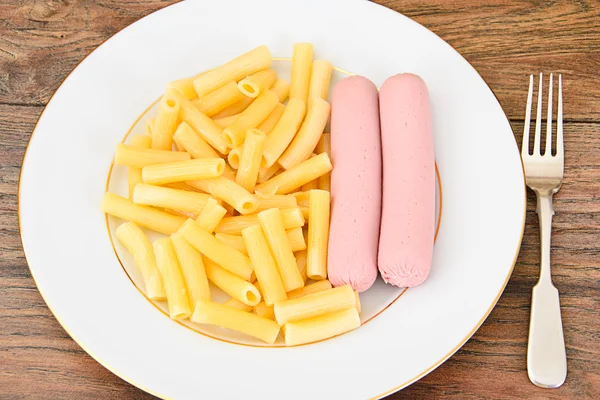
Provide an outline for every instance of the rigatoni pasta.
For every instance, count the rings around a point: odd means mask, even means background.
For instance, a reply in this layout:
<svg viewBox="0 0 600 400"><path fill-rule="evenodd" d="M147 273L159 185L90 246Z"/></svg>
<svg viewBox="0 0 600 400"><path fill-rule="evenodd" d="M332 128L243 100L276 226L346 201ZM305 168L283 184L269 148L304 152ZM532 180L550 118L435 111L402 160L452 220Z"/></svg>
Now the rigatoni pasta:
<svg viewBox="0 0 600 400"><path fill-rule="evenodd" d="M142 168L130 167L128 169L128 179L129 197L131 200L133 193L134 188L137 184L143 182L142 173ZM136 135L131 140L131 146L135 148L143 149L147 149L151 148L152 138L147 135Z"/></svg>
<svg viewBox="0 0 600 400"><path fill-rule="evenodd" d="M314 280L326 279L327 275L327 251L329 235L330 209L330 192L321 190L312 190L310 194L309 221L307 251L307 276Z"/></svg>
<svg viewBox="0 0 600 400"><path fill-rule="evenodd" d="M177 152L165 150L147 149L138 148L124 144L118 144L115 153L115 164L138 168L143 168L149 165L187 160L191 159L190 154L186 152Z"/></svg>
<svg viewBox="0 0 600 400"><path fill-rule="evenodd" d="M228 217L224 218L214 231L219 233L236 234L241 234L241 231L246 228L260 223L259 219L257 214L251 214L249 215ZM282 209L281 214L285 229L290 229L304 226L305 222L305 219L299 208L290 208L288 209Z"/></svg>
<svg viewBox="0 0 600 400"><path fill-rule="evenodd" d="M264 159L262 166L267 168L273 166L286 149L293 139L301 125L306 112L306 104L304 100L296 98L291 98L284 110L282 115L273 129L265 143L263 154Z"/></svg>
<svg viewBox="0 0 600 400"><path fill-rule="evenodd" d="M257 129L251 129L247 131L239 164L235 180L236 184L237 183L249 192L253 192L255 188L262 159L262 154L266 135L261 131Z"/></svg>
<svg viewBox="0 0 600 400"><path fill-rule="evenodd" d="M290 91L289 94L290 98L299 98L304 101L306 101L308 96L311 72L311 68L313 59L313 45L309 43L295 43L293 50L291 73Z"/></svg>
<svg viewBox="0 0 600 400"><path fill-rule="evenodd" d="M192 312L188 292L171 239L167 237L154 241L153 246L157 265L163 279L167 296L169 314L172 319L184 319L189 318Z"/></svg>
<svg viewBox="0 0 600 400"><path fill-rule="evenodd" d="M159 104L157 116L152 127L152 149L167 150L172 150L172 138L178 122L180 108L181 104L173 89L168 89L163 96Z"/></svg>
<svg viewBox="0 0 600 400"><path fill-rule="evenodd" d="M142 205L166 208L190 212L195 214L199 214L207 203L211 196L207 194L181 190L142 183L137 185L134 191L132 200L135 204Z"/></svg>
<svg viewBox="0 0 600 400"><path fill-rule="evenodd" d="M323 133L317 145L316 150L317 154L327 153L331 159L331 150L330 133ZM318 189L330 191L330 186L331 172L323 175L318 178Z"/></svg>
<svg viewBox="0 0 600 400"><path fill-rule="evenodd" d="M256 186L255 193L259 194L265 197L275 194L287 194L307 183L331 171L332 167L331 161L326 153L324 153L309 159L280 174L275 176L269 180Z"/></svg>
<svg viewBox="0 0 600 400"><path fill-rule="evenodd" d="M225 177L218 177L216 178L188 181L187 184L203 191L211 194L215 197L229 204L242 214L247 214L252 213L256 210L257 204L257 200L255 196L251 194L245 189L236 183Z"/></svg>
<svg viewBox="0 0 600 400"><path fill-rule="evenodd" d="M278 103L273 110L267 117L265 120L258 125L257 129L258 129L268 135L273 129L279 120L284 111L285 107L282 103Z"/></svg>
<svg viewBox="0 0 600 400"><path fill-rule="evenodd" d="M331 313L337 311L357 307L357 299L354 291L350 285L346 285L326 290L317 292L292 299L282 301L275 303L275 314L277 322L281 325L288 323Z"/></svg>
<svg viewBox="0 0 600 400"><path fill-rule="evenodd" d="M221 156L215 151L213 147L206 142L190 125L185 122L181 122L178 126L173 136L173 140L177 146L183 149L190 154L192 158L217 158Z"/></svg>
<svg viewBox="0 0 600 400"><path fill-rule="evenodd" d="M201 228L210 233L212 233L217 226L225 215L226 215L227 211L224 207L220 205L218 201L211 197L207 202L197 219L196 222Z"/></svg>
<svg viewBox="0 0 600 400"><path fill-rule="evenodd" d="M278 96L279 97L279 101L282 102L287 99L287 98L289 94L290 84L286 81L283 79L279 79L272 85L271 90L275 92Z"/></svg>
<svg viewBox="0 0 600 400"><path fill-rule="evenodd" d="M256 306L261 300L261 295L255 286L251 283L247 281L219 266L209 259L205 258L204 263L207 276L211 282L233 298L249 306Z"/></svg>
<svg viewBox="0 0 600 400"><path fill-rule="evenodd" d="M244 95L239 91L236 82L232 81L217 89L201 97L193 103L199 111L210 117L215 115L224 109L234 104L243 99Z"/></svg>
<svg viewBox="0 0 600 400"><path fill-rule="evenodd" d="M200 179L214 178L222 175L225 168L225 163L223 159L219 158L204 158L168 163L147 166L143 168L142 173L143 182L151 184L160 185L169 183Z"/></svg>
<svg viewBox="0 0 600 400"><path fill-rule="evenodd" d="M166 293L164 288L163 281L157 267L153 249L151 242L140 228L133 222L128 222L120 225L115 231L115 235L120 242L124 245L131 255L142 276L147 296L151 299L156 300L166 300Z"/></svg>
<svg viewBox="0 0 600 400"><path fill-rule="evenodd" d="M241 112L234 122L223 130L223 135L229 148L234 148L240 145L244 142L245 136L247 131L257 127L273 110L279 102L278 96L273 92L269 90L265 90L245 110Z"/></svg>
<svg viewBox="0 0 600 400"><path fill-rule="evenodd" d="M200 253L183 238L181 234L177 232L171 235L171 240L177 256L179 263L188 291L189 297L192 307L200 300L211 300L211 294L204 264Z"/></svg>
<svg viewBox="0 0 600 400"><path fill-rule="evenodd" d="M355 308L352 308L312 318L289 323L285 325L285 342L287 346L292 346L319 341L325 339L339 335L357 328L361 325L359 314Z"/></svg>
<svg viewBox="0 0 600 400"><path fill-rule="evenodd" d="M312 62L311 75L308 97L309 102L313 98L319 98L327 100L328 96L331 77L333 69L332 65L328 61L322 60L316 60Z"/></svg>
<svg viewBox="0 0 600 400"><path fill-rule="evenodd" d="M265 69L243 79L239 81L237 85L239 92L246 96L251 98L255 98L264 90L268 89L275 83L277 79L277 75L275 71L271 69Z"/></svg>

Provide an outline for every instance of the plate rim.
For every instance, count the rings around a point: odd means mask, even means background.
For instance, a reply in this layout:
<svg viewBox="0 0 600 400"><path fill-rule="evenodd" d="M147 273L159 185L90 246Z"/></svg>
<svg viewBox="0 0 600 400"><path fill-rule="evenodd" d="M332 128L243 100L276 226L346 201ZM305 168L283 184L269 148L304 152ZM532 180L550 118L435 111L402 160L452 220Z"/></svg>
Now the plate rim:
<svg viewBox="0 0 600 400"><path fill-rule="evenodd" d="M19 231L19 237L26 263L37 289L49 310L68 335L90 356L97 362L112 373L130 384L150 394L162 399L167 399L167 396L154 391L135 381L122 372L118 371L93 352L76 337L62 320L50 303L39 285L34 272L30 265L29 259L24 245L21 221L21 185L24 167L31 142L41 120L51 102L64 84L79 67L89 57L108 41L141 20L158 12L181 3L177 2L156 10L140 18L112 34L95 47L92 51L82 58L64 78L50 97L37 119L26 146L20 166L17 194L17 215ZM519 154L524 188L523 213L520 237L512 263L498 293L482 317L477 323L460 342L439 360L417 375L398 385L370 398L379 399L403 389L419 380L430 373L442 364L458 351L477 331L485 321L495 307L503 293L513 273L520 251L524 235L527 207L527 191L524 167L516 138L513 130L513 137L516 150ZM470 68L479 76L498 104L506 120L510 126L510 121L497 96L487 82L463 55L445 40L422 24L399 12L379 4L368 2L411 21L432 34L444 43L463 59Z"/></svg>

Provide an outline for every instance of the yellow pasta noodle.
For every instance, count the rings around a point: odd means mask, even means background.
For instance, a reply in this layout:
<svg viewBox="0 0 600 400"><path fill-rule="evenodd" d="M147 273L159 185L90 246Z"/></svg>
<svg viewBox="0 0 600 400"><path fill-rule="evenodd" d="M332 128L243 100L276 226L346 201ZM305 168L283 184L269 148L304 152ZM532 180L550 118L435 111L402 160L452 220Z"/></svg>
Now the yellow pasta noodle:
<svg viewBox="0 0 600 400"><path fill-rule="evenodd" d="M146 184L142 183L137 185L134 191L132 200L135 204L173 209L189 212L196 214L200 214L211 196L207 194L195 192L173 189L165 187Z"/></svg>
<svg viewBox="0 0 600 400"><path fill-rule="evenodd" d="M122 223L116 230L115 234L118 240L124 245L131 255L143 278L147 296L151 299L156 300L166 300L166 293L164 287L163 282L157 267L152 245L147 237L142 230L133 222Z"/></svg>
<svg viewBox="0 0 600 400"><path fill-rule="evenodd" d="M282 103L278 103L273 110L267 117L264 121L259 124L257 128L266 134L270 134L273 129L283 113L285 107Z"/></svg>
<svg viewBox="0 0 600 400"><path fill-rule="evenodd" d="M195 323L215 325L244 333L264 341L270 344L274 343L279 333L280 328L275 321L247 312L213 302L201 301L197 305L191 319Z"/></svg>
<svg viewBox="0 0 600 400"><path fill-rule="evenodd" d="M249 258L232 247L218 240L214 236L207 232L192 220L188 219L179 230L183 237L206 257L220 266L245 280L249 280L252 274L253 268Z"/></svg>
<svg viewBox="0 0 600 400"><path fill-rule="evenodd" d="M277 173L281 170L281 167L276 163L269 167L261 167L259 171L257 183L262 183L267 181ZM263 158L263 164L264 162L264 156Z"/></svg>
<svg viewBox="0 0 600 400"><path fill-rule="evenodd" d="M270 89L275 92L278 96L279 97L279 101L282 102L287 99L287 98L289 94L290 85L286 80L282 79L278 79L273 85Z"/></svg>
<svg viewBox="0 0 600 400"><path fill-rule="evenodd" d="M237 81L242 78L261 70L267 68L271 65L272 59L270 51L266 46L262 45L196 78L193 83L197 95L201 97L215 90L231 81Z"/></svg>
<svg viewBox="0 0 600 400"><path fill-rule="evenodd" d="M259 224L260 222L257 214L252 214L243 216L225 217L215 230L217 233L236 234L240 234L242 230L253 225ZM305 220L299 208L290 208L288 209L282 209L281 212L285 229L290 229L304 226Z"/></svg>
<svg viewBox="0 0 600 400"><path fill-rule="evenodd" d="M314 280L326 279L327 275L327 253L329 232L330 214L330 192L321 190L313 190L310 195L309 220L307 251L307 276Z"/></svg>
<svg viewBox="0 0 600 400"><path fill-rule="evenodd" d="M251 129L247 131L245 140L243 144L243 148L235 180L238 184L248 191L253 192L255 187L262 158L262 154L266 135L261 131L257 129Z"/></svg>
<svg viewBox="0 0 600 400"><path fill-rule="evenodd" d="M209 71L205 71L197 75L191 77L185 78L170 82L167 84L167 88L174 89L183 95L187 100L192 100L198 97L193 85L193 81L198 77Z"/></svg>
<svg viewBox="0 0 600 400"><path fill-rule="evenodd" d="M299 227L286 230L286 235L292 247L292 252L298 252L306 249L306 242L303 233L302 228ZM244 254L248 255L243 239L241 236L233 234L217 233L216 232L215 237L221 241L233 247ZM306 262L306 257L304 257L304 265ZM304 271L304 278L306 274ZM306 281L306 278L303 279Z"/></svg>
<svg viewBox="0 0 600 400"><path fill-rule="evenodd" d="M308 97L309 101L313 98L319 98L327 100L329 91L331 77L333 69L332 65L328 61L322 60L316 60L312 62L311 76Z"/></svg>
<svg viewBox="0 0 600 400"><path fill-rule="evenodd" d="M302 297L311 294L327 290L332 289L331 283L327 280L322 280L310 284L303 287L287 293L288 299L292 299Z"/></svg>
<svg viewBox="0 0 600 400"><path fill-rule="evenodd" d="M235 114L229 116L216 119L214 119L215 123L221 127L224 128L232 124L237 118L239 114Z"/></svg>
<svg viewBox="0 0 600 400"><path fill-rule="evenodd" d="M279 102L278 96L273 92L269 90L265 90L245 110L241 112L237 119L230 125L223 129L223 135L229 147L234 148L242 144L245 138L246 132L250 129L256 128L273 110Z"/></svg>
<svg viewBox="0 0 600 400"><path fill-rule="evenodd" d="M247 214L252 213L256 210L257 204L257 200L255 196L251 194L245 189L236 183L223 176L222 177L200 180L187 181L187 184L203 191L211 194L215 197L229 204L242 214Z"/></svg>
<svg viewBox="0 0 600 400"><path fill-rule="evenodd" d="M314 342L337 336L357 328L360 326L360 318L357 310L352 308L313 318L295 322L291 322L285 325L285 342L287 346L292 346Z"/></svg>
<svg viewBox="0 0 600 400"><path fill-rule="evenodd" d="M204 263L208 279L216 286L233 298L241 302L250 306L256 306L261 300L261 295L255 286L251 283L220 267L209 259L205 258Z"/></svg>
<svg viewBox="0 0 600 400"><path fill-rule="evenodd" d="M171 235L171 240L173 244L186 285L192 306L201 300L211 300L211 295L207 277L201 254L183 238L181 234L177 232Z"/></svg>
<svg viewBox="0 0 600 400"><path fill-rule="evenodd" d="M257 212L263 211L272 208L278 208L282 209L287 208L294 208L298 206L296 197L289 195L274 195L265 198L257 197L258 201Z"/></svg>
<svg viewBox="0 0 600 400"><path fill-rule="evenodd" d="M275 176L269 180L256 186L255 193L263 195L265 197L275 194L287 194L299 188L303 185L331 171L332 167L330 159L325 152L315 157L311 158L280 174Z"/></svg>
<svg viewBox="0 0 600 400"><path fill-rule="evenodd" d="M259 221L272 253L276 261L283 284L286 292L299 288L305 285L298 269L291 245L286 233L279 208L274 208L258 213Z"/></svg>
<svg viewBox="0 0 600 400"><path fill-rule="evenodd" d="M277 78L277 74L271 69L265 69L243 79L239 81L237 85L240 92L244 95L251 98L255 98L264 90L269 88L276 82Z"/></svg>
<svg viewBox="0 0 600 400"><path fill-rule="evenodd" d="M295 252L304 250L308 247L304 238L303 231L301 227L296 227L298 228L294 228L286 230L286 235L290 243L292 251Z"/></svg>
<svg viewBox="0 0 600 400"><path fill-rule="evenodd" d="M152 135L152 131L156 118L151 118L146 121L146 132L150 137L151 139ZM151 147L152 146L148 147L151 148Z"/></svg>
<svg viewBox="0 0 600 400"><path fill-rule="evenodd" d="M302 191L300 192L296 192L292 194L296 199L299 206L304 207L309 207L310 203L310 192L308 191Z"/></svg>
<svg viewBox="0 0 600 400"><path fill-rule="evenodd" d="M180 109L180 102L173 89L168 89L162 98L159 104L157 116L152 127L152 149L165 150L171 150L173 145L172 140L173 135L177 126Z"/></svg>
<svg viewBox="0 0 600 400"><path fill-rule="evenodd" d="M199 111L210 117L214 116L221 111L243 99L244 95L238 90L238 85L233 81L232 81L213 91L193 102Z"/></svg>
<svg viewBox="0 0 600 400"><path fill-rule="evenodd" d="M232 168L236 170L239 168L240 162L242 156L244 144L241 145L235 148L230 151L227 158L229 164Z"/></svg>
<svg viewBox="0 0 600 400"><path fill-rule="evenodd" d="M292 322L314 317L349 308L356 308L357 304L356 294L350 285L346 285L313 293L292 299L285 300L275 303L275 314L277 322L281 325Z"/></svg>
<svg viewBox="0 0 600 400"><path fill-rule="evenodd" d="M310 209L311 208L302 206L303 207L299 207L300 210L305 219L308 220L309 218L310 213Z"/></svg>
<svg viewBox="0 0 600 400"><path fill-rule="evenodd" d="M220 205L218 201L211 197L207 202L205 206L199 216L196 222L199 226L211 234L213 232L227 212L225 208Z"/></svg>
<svg viewBox="0 0 600 400"><path fill-rule="evenodd" d="M327 153L331 159L331 156L330 133L323 133L316 148L316 152L319 154L323 153ZM318 178L319 189L326 190L330 191L330 179L331 173L327 173Z"/></svg>
<svg viewBox="0 0 600 400"><path fill-rule="evenodd" d="M142 168L128 167L128 178L129 198L132 198L133 190L137 184L143 182L142 175ZM152 138L147 135L136 135L131 140L131 146L135 148L144 149L149 149L151 146Z"/></svg>
<svg viewBox="0 0 600 400"><path fill-rule="evenodd" d="M301 189L304 193L305 192L315 189L318 189L319 187L319 179L321 178L318 178L303 185Z"/></svg>
<svg viewBox="0 0 600 400"><path fill-rule="evenodd" d="M306 112L306 104L303 100L296 98L291 98L284 110L282 115L273 129L265 143L263 154L264 160L262 164L263 167L269 167L273 166L284 152L293 139L301 125Z"/></svg>
<svg viewBox="0 0 600 400"><path fill-rule="evenodd" d="M174 94L178 99L181 105L180 110L180 118L195 130L200 136L204 140L221 154L227 154L228 150L226 142L221 135L222 129L209 117L198 110L189 100L185 99L182 95L175 92Z"/></svg>
<svg viewBox="0 0 600 400"><path fill-rule="evenodd" d="M293 50L291 72L290 92L289 93L290 98L299 98L306 102L308 96L311 72L311 68L313 60L313 45L309 43L295 43Z"/></svg>
<svg viewBox="0 0 600 400"><path fill-rule="evenodd" d="M163 279L167 296L168 306L170 318L179 320L189 318L192 313L192 309L189 299L188 292L172 242L170 238L163 238L155 241L153 244L157 265Z"/></svg>
<svg viewBox="0 0 600 400"><path fill-rule="evenodd" d="M250 258L254 267L254 271L266 304L271 305L287 298L285 289L276 265L275 261L272 256L266 239L259 225L254 225L243 230L242 235Z"/></svg>
<svg viewBox="0 0 600 400"><path fill-rule="evenodd" d="M190 154L192 158L217 158L221 156L215 151L213 147L206 142L190 125L185 122L181 122L175 132L173 139L177 146L183 149Z"/></svg>
<svg viewBox="0 0 600 400"><path fill-rule="evenodd" d="M153 208L134 204L131 200L122 197L112 193L106 193L103 199L101 207L102 211L109 214L127 221L131 221L152 230L165 234L171 234L178 230L181 225L185 222L185 218L167 213Z"/></svg>
<svg viewBox="0 0 600 400"><path fill-rule="evenodd" d="M223 174L225 167L225 163L223 159L219 158L203 158L176 162L152 165L144 167L142 171L142 178L145 183L160 185L176 182L199 179L204 179L217 177Z"/></svg>
<svg viewBox="0 0 600 400"><path fill-rule="evenodd" d="M118 144L115 153L115 165L123 165L136 168L143 168L149 165L187 160L191 159L190 154L186 152L177 152L165 150L145 149L136 148L132 146L124 144Z"/></svg>
<svg viewBox="0 0 600 400"><path fill-rule="evenodd" d="M287 170L310 158L319 141L327 122L330 112L330 105L324 100L320 98L310 99L310 101L306 117L297 134L289 146L277 161L281 166Z"/></svg>

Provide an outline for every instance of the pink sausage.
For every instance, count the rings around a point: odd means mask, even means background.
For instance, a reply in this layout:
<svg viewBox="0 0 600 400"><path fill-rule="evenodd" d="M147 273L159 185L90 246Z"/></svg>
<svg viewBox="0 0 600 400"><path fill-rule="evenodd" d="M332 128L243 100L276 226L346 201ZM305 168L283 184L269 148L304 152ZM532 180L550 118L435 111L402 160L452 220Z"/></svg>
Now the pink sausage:
<svg viewBox="0 0 600 400"><path fill-rule="evenodd" d="M328 278L334 286L350 285L360 293L371 287L377 276L377 257L381 210L381 145L380 138L378 92L376 86L369 80L360 76L353 76L344 79L335 86L332 97L331 136L331 149L333 168L331 176L332 207L328 255Z"/></svg>
<svg viewBox="0 0 600 400"><path fill-rule="evenodd" d="M435 172L434 151L428 90L425 83L419 76L412 74L401 74L388 78L384 83L380 92L380 112L383 155L383 185L382 218L378 262L379 270L385 282L401 287L411 287L421 284L428 276L432 261L435 226Z"/></svg>

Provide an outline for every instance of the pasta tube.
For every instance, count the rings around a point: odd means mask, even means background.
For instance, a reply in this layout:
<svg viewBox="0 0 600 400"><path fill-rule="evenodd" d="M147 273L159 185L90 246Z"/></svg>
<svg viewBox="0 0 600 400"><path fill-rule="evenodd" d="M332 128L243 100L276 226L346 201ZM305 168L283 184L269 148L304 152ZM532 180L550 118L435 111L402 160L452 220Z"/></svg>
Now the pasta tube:
<svg viewBox="0 0 600 400"><path fill-rule="evenodd" d="M137 184L143 182L142 175L142 169L133 167L128 167L128 178L129 198L132 198L133 190ZM136 135L131 140L131 146L135 148L143 149L147 149L151 148L152 137L146 135Z"/></svg>
<svg viewBox="0 0 600 400"><path fill-rule="evenodd" d="M316 60L312 62L311 76L308 97L309 101L314 98L320 98L324 100L327 100L329 92L330 82L333 69L332 65L328 61L322 60Z"/></svg>
<svg viewBox="0 0 600 400"><path fill-rule="evenodd" d="M343 334L359 327L361 323L357 309L353 308L305 320L295 322L291 322L285 325L285 341L287 346L291 346L314 342Z"/></svg>
<svg viewBox="0 0 600 400"><path fill-rule="evenodd" d="M256 186L255 193L268 197L269 195L278 194L287 194L307 183L331 171L332 167L328 154L324 153L309 159L299 164L294 167L275 176L269 180Z"/></svg>
<svg viewBox="0 0 600 400"><path fill-rule="evenodd" d="M186 99L180 94L174 93L180 102L180 118L195 130L200 136L204 140L215 149L222 154L227 154L228 151L227 144L221 135L222 129L209 117L198 110L190 101Z"/></svg>
<svg viewBox="0 0 600 400"><path fill-rule="evenodd" d="M264 121L259 124L257 128L266 134L269 134L273 129L283 113L285 107L282 103L278 103L273 110L267 117Z"/></svg>
<svg viewBox="0 0 600 400"><path fill-rule="evenodd" d="M307 256L307 251L305 250L301 250L294 253L295 256L298 269L304 281L305 283L308 279L306 270ZM323 281L319 281L317 282L321 282Z"/></svg>
<svg viewBox="0 0 600 400"><path fill-rule="evenodd" d="M306 249L306 242L303 235L302 228L301 227L286 230L286 235L291 245L293 252L298 252ZM248 255L244 242L242 237L238 235L221 233L216 233L215 237L221 241L233 247L244 254ZM306 257L304 257L304 265L306 262Z"/></svg>
<svg viewBox="0 0 600 400"><path fill-rule="evenodd" d="M267 318L274 321L275 320L274 311L274 307L273 305L269 306L263 301L258 304L254 307L254 312L258 315L262 317Z"/></svg>
<svg viewBox="0 0 600 400"><path fill-rule="evenodd" d="M109 214L127 221L131 221L152 230L168 235L173 233L178 230L181 225L185 222L185 218L167 213L153 208L137 205L130 200L112 193L106 193L103 199L101 207L102 211Z"/></svg>
<svg viewBox="0 0 600 400"><path fill-rule="evenodd" d="M189 212L199 215L206 205L211 196L207 194L195 192L173 189L165 187L151 185L142 183L137 185L134 191L132 200L135 204L173 209Z"/></svg>
<svg viewBox="0 0 600 400"><path fill-rule="evenodd" d="M243 144L243 148L238 170L236 175L235 182L237 183L249 192L253 192L255 187L262 158L262 154L266 135L261 131L257 129L251 129L247 131L245 140Z"/></svg>
<svg viewBox="0 0 600 400"><path fill-rule="evenodd" d="M257 280L260 285L264 300L267 305L272 305L276 302L283 300L287 298L284 286L264 235L259 225L255 225L242 230L242 235L251 260L253 265Z"/></svg>
<svg viewBox="0 0 600 400"><path fill-rule="evenodd" d="M228 107L243 99L244 95L238 90L237 84L233 81L232 81L213 91L193 102L197 109L208 116L211 117Z"/></svg>
<svg viewBox="0 0 600 400"><path fill-rule="evenodd" d="M229 164L232 168L236 170L239 169L240 161L242 156L244 144L241 145L235 148L230 151L227 158Z"/></svg>
<svg viewBox="0 0 600 400"><path fill-rule="evenodd" d="M242 214L247 214L252 213L256 210L257 204L257 199L245 189L236 183L222 176L215 178L199 180L187 181L187 184L203 191L211 194L215 197L229 204Z"/></svg>
<svg viewBox="0 0 600 400"><path fill-rule="evenodd" d="M291 98L284 110L282 115L273 129L265 143L263 154L264 160L262 166L267 167L273 166L284 152L293 139L301 125L306 112L306 104L303 100L296 98Z"/></svg>
<svg viewBox="0 0 600 400"><path fill-rule="evenodd" d="M245 246L244 240L243 240L242 236L222 233L216 233L215 236L217 239L241 252L246 255L248 255L248 252Z"/></svg>
<svg viewBox="0 0 600 400"><path fill-rule="evenodd" d="M323 133L317 145L316 150L317 154L326 153L331 159L331 150L330 137L330 133ZM318 189L330 191L331 186L330 184L331 172L323 175L318 178Z"/></svg>
<svg viewBox="0 0 600 400"><path fill-rule="evenodd" d="M225 167L225 163L223 159L219 158L208 158L204 159L197 159L168 163L147 166L142 169L142 176L145 183L160 185L176 182L199 179L204 179L217 177L223 174Z"/></svg>
<svg viewBox="0 0 600 400"><path fill-rule="evenodd" d="M307 295L332 289L331 283L327 280L322 280L310 284L303 287L287 293L288 299L292 299L302 297Z"/></svg>
<svg viewBox="0 0 600 400"><path fill-rule="evenodd" d="M189 160L191 158L189 153L185 152L176 152L164 150L148 149L141 149L125 144L118 144L115 153L115 165L123 165L136 168L143 168L149 165L172 162Z"/></svg>
<svg viewBox="0 0 600 400"><path fill-rule="evenodd" d="M260 222L257 214L252 214L250 215L229 217L225 217L217 227L215 231L219 233L234 234L240 234L242 230L253 225L259 224ZM282 209L281 214L285 229L290 229L304 226L305 220L301 212L298 208L291 208L289 209Z"/></svg>
<svg viewBox="0 0 600 400"><path fill-rule="evenodd" d="M264 198L258 197L257 212L263 211L272 208L278 208L282 209L289 208L294 208L298 206L297 201L295 197L291 195L275 195L268 197Z"/></svg>
<svg viewBox="0 0 600 400"><path fill-rule="evenodd" d="M301 227L296 227L298 228L294 228L286 230L286 236L290 243L292 251L295 252L304 250L308 247L304 238L303 231Z"/></svg>
<svg viewBox="0 0 600 400"><path fill-rule="evenodd" d="M224 128L228 126L234 122L237 118L239 114L236 114L216 119L214 119L215 123L221 127Z"/></svg>
<svg viewBox="0 0 600 400"><path fill-rule="evenodd" d="M223 135L229 147L234 148L242 144L244 141L247 130L255 128L270 114L279 102L278 96L273 92L269 90L265 90L245 110L241 112L237 119L230 125L223 129Z"/></svg>
<svg viewBox="0 0 600 400"><path fill-rule="evenodd" d="M201 228L210 233L212 233L218 225L227 212L226 209L219 204L218 201L211 197L208 200L205 206L199 216L196 222Z"/></svg>
<svg viewBox="0 0 600 400"><path fill-rule="evenodd" d="M307 251L307 276L314 280L326 279L327 275L327 251L329 234L330 212L330 192L321 190L312 190L310 196L309 219Z"/></svg>
<svg viewBox="0 0 600 400"><path fill-rule="evenodd" d="M252 311L253 307L245 304L233 298L230 298L230 299L223 303L222 304L228 307L234 308L245 312L249 312Z"/></svg>
<svg viewBox="0 0 600 400"><path fill-rule="evenodd" d="M214 150L212 146L207 143L190 125L185 122L181 122L175 132L173 139L177 146L183 149L190 154L192 158L217 158L221 156Z"/></svg>
<svg viewBox="0 0 600 400"><path fill-rule="evenodd" d="M205 259L204 261L207 277L211 282L233 298L249 306L255 306L261 301L261 295L255 286L251 283L220 267L209 259Z"/></svg>
<svg viewBox="0 0 600 400"><path fill-rule="evenodd" d="M240 92L244 95L251 98L256 98L262 91L267 89L275 83L277 79L277 74L271 69L265 69L245 78L238 82L237 86Z"/></svg>
<svg viewBox="0 0 600 400"><path fill-rule="evenodd" d="M290 85L286 80L282 79L278 79L273 85L270 89L275 92L278 96L279 97L279 101L282 102L288 97L289 93Z"/></svg>
<svg viewBox="0 0 600 400"><path fill-rule="evenodd" d="M263 183L267 181L272 177L278 172L281 170L281 167L276 163L269 167L261 167L259 171L257 183ZM268 137L267 140L268 142ZM264 165L264 160L263 163Z"/></svg>
<svg viewBox="0 0 600 400"><path fill-rule="evenodd" d="M204 264L200 253L183 238L181 234L177 232L171 235L171 240L173 244L186 285L192 306L201 300L211 300L211 294Z"/></svg>
<svg viewBox="0 0 600 400"><path fill-rule="evenodd" d="M154 241L153 246L158 268L162 276L166 291L170 318L179 320L189 318L192 313L192 309L190 305L187 288L182 275L176 253L170 238L164 238Z"/></svg>
<svg viewBox="0 0 600 400"><path fill-rule="evenodd" d="M274 343L279 333L280 328L275 321L250 313L213 302L200 301L197 305L191 319L195 323L214 325L244 333L264 341L270 344Z"/></svg>
<svg viewBox="0 0 600 400"><path fill-rule="evenodd" d="M308 96L311 73L311 67L313 60L313 45L309 43L296 43L294 45L292 59L291 75L290 92L289 91L290 98L299 98L304 101L306 101Z"/></svg>
<svg viewBox="0 0 600 400"><path fill-rule="evenodd" d="M244 96L244 98L238 102L228 107L217 114L213 116L214 120L224 119L230 117L234 115L238 115L246 109L252 104L255 99L248 97ZM232 122L225 126L229 126L233 121L230 121Z"/></svg>
<svg viewBox="0 0 600 400"><path fill-rule="evenodd" d="M326 290L317 292L292 299L285 300L275 303L275 314L277 322L281 325L291 322L319 316L350 308L356 308L357 304L356 294L350 285L346 285Z"/></svg>
<svg viewBox="0 0 600 400"><path fill-rule="evenodd" d="M193 82L194 87L198 97L204 96L231 81L237 81L244 77L266 68L270 67L272 60L271 54L267 46L262 45L196 78Z"/></svg>
<svg viewBox="0 0 600 400"><path fill-rule="evenodd" d="M289 146L277 162L286 170L291 168L310 158L319 141L327 122L330 112L330 105L324 100L320 98L315 98L310 101L306 117L299 131Z"/></svg>
<svg viewBox="0 0 600 400"><path fill-rule="evenodd" d="M166 294L162 279L157 267L152 245L147 237L142 230L134 222L128 222L120 225L115 232L117 239L121 242L131 255L143 278L147 296L151 299L156 300L166 300Z"/></svg>
<svg viewBox="0 0 600 400"><path fill-rule="evenodd" d="M272 253L276 261L283 284L286 292L299 288L305 285L297 266L296 262L289 239L287 237L282 218L279 209L274 208L258 213L259 221Z"/></svg>
<svg viewBox="0 0 600 400"><path fill-rule="evenodd" d="M152 149L165 150L172 150L173 145L172 140L173 135L177 126L181 104L178 99L174 94L177 93L172 89L167 89L159 104L157 116L152 127Z"/></svg>
<svg viewBox="0 0 600 400"><path fill-rule="evenodd" d="M199 226L193 220L188 219L179 230L181 234L186 240L206 257L220 266L245 280L249 280L252 274L253 268L249 258L240 252L228 245L220 241Z"/></svg>

